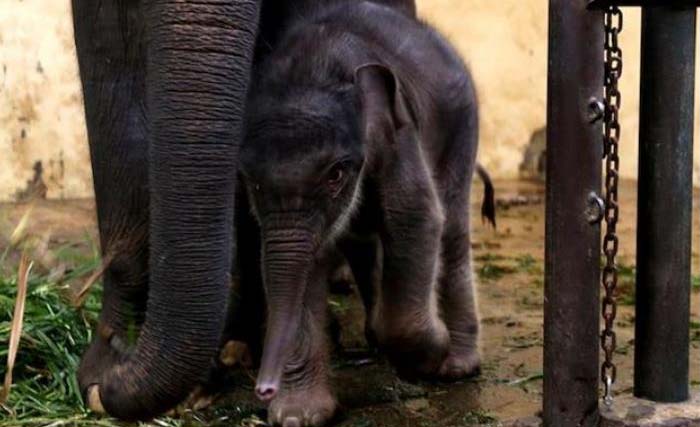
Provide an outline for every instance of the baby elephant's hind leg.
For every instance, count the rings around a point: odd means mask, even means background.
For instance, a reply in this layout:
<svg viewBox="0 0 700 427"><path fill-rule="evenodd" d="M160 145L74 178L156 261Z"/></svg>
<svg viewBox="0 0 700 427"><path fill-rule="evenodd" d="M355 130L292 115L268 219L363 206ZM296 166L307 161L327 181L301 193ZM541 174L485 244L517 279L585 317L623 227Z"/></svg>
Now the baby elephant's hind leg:
<svg viewBox="0 0 700 427"><path fill-rule="evenodd" d="M457 129L454 133L453 155L447 157L447 162L441 170L452 172L439 174L437 178L441 183L441 198L446 214L446 222L442 236L442 268L439 281L440 309L450 335L449 353L440 370L440 378L447 380L454 380L479 373L480 357L478 347L478 333L479 327L471 261L470 222L470 199L471 181L475 164L478 122L474 108L468 108L455 115Z"/></svg>
<svg viewBox="0 0 700 427"><path fill-rule="evenodd" d="M468 226L463 224L450 224L446 229L443 235L443 249L442 254L443 268L439 286L441 311L450 335L450 347L448 355L440 370L440 376L447 380L455 380L478 373L480 366L480 357L478 347L478 331L479 327L476 306L476 300L472 275L469 233ZM460 218L457 214L450 218Z"/></svg>

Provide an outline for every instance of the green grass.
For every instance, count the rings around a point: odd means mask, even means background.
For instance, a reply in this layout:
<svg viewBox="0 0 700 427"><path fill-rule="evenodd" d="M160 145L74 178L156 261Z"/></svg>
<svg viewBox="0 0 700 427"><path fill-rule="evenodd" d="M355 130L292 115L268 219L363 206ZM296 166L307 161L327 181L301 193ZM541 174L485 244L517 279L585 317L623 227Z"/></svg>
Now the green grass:
<svg viewBox="0 0 700 427"><path fill-rule="evenodd" d="M91 331L99 312L100 288L94 289L81 309L75 309L67 301L67 286L49 282L45 276L32 274L29 280L22 335L13 377L13 386L0 420L0 426L91 425L112 425L90 418L88 413L82 409L81 397L75 376L81 353L91 338ZM0 278L0 342L8 344L17 286L17 275L4 273ZM0 349L3 376L8 349L4 344ZM69 275L80 274L79 270L73 270ZM89 265L81 265L81 269L89 269ZM49 424L63 419L63 423Z"/></svg>
<svg viewBox="0 0 700 427"><path fill-rule="evenodd" d="M478 425L485 425L489 426L498 423L498 419L487 412L478 410L479 411L472 411L463 417L462 420L463 425L471 425L469 426Z"/></svg>
<svg viewBox="0 0 700 427"><path fill-rule="evenodd" d="M108 418L97 417L84 408L75 374L82 354L92 337L92 330L99 316L101 292L100 284L94 287L81 308L72 307L68 299L69 285L90 272L100 263L96 256L80 259L71 248L58 248L55 253L58 259L69 264L65 274L59 283L50 280L50 273L30 275L25 306L24 321L17 358L13 374L13 384L8 400L0 410L0 427L41 426L51 427L70 426L104 426L108 427L124 425ZM0 374L5 374L9 338L17 288L17 275L10 266L4 265L0 275L0 344ZM182 425L169 420L163 420L153 425L166 426Z"/></svg>
<svg viewBox="0 0 700 427"><path fill-rule="evenodd" d="M618 265L618 285L616 290L616 294L619 304L627 306L635 306L635 282L636 268L634 265L630 265L620 262Z"/></svg>
<svg viewBox="0 0 700 427"><path fill-rule="evenodd" d="M504 261L508 259L504 256L496 254L488 253L484 253L486 254L475 256L474 259L475 261L487 263L492 262Z"/></svg>
<svg viewBox="0 0 700 427"><path fill-rule="evenodd" d="M179 418L161 417L149 423L130 424L93 414L83 406L76 375L81 356L92 337L92 331L99 315L102 290L100 283L95 284L81 308L74 308L69 301L69 285L80 286L88 275L101 264L95 247L66 245L52 250L57 262L64 265L65 270L57 280L53 271L35 272L30 275L25 306L24 323L17 358L13 372L13 385L7 402L0 407L0 427L120 427L124 426L177 427L253 427L266 425L258 418L258 409L236 404L222 404L213 409L197 412L187 411ZM17 288L16 266L8 259L0 265L0 380L4 378L11 325Z"/></svg>
<svg viewBox="0 0 700 427"><path fill-rule="evenodd" d="M539 275L543 274L541 267L535 258L528 254L515 258L518 272L519 271L531 274L535 274Z"/></svg>
<svg viewBox="0 0 700 427"><path fill-rule="evenodd" d="M488 281L501 279L505 276L518 273L522 273L527 274L535 278L535 280L540 280L543 275L543 269L541 263L528 254L510 258L500 255L488 253L473 258L480 266L476 269L480 279ZM536 286L541 288L541 284Z"/></svg>
<svg viewBox="0 0 700 427"><path fill-rule="evenodd" d="M507 275L515 273L516 271L514 268L507 266L495 264L485 264L477 270L480 279L485 280L497 280L502 278Z"/></svg>
<svg viewBox="0 0 700 427"><path fill-rule="evenodd" d="M622 263L618 263L618 286L616 292L620 305L635 306L635 289L636 267L633 265L629 265ZM700 275L694 275L691 279L691 286L693 291L700 291Z"/></svg>

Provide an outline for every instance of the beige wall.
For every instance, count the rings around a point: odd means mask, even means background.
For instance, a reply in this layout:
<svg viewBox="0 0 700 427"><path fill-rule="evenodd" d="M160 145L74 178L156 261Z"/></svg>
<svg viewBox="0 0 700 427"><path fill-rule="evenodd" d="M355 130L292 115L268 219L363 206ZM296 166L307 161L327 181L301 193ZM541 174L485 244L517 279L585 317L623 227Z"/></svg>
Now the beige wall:
<svg viewBox="0 0 700 427"><path fill-rule="evenodd" d="M33 161L41 159L46 168L49 197L79 197L91 195L90 171L70 18L69 0L0 0L0 150L0 199L8 199L31 178ZM481 159L497 177L516 177L523 150L533 131L545 124L546 76L547 0L418 0L420 15L439 28L456 45L472 68L479 89L482 112ZM624 176L633 177L636 169L636 152L639 75L639 12L627 9L623 39L626 66L623 85L623 134L622 167ZM699 181L700 153L696 149L696 185Z"/></svg>
<svg viewBox="0 0 700 427"><path fill-rule="evenodd" d="M524 148L533 130L544 125L546 112L547 0L425 0L419 2L420 13L430 22L439 27L460 50L473 70L481 98L482 116L481 124L482 132L480 156L485 165L499 176L513 176L516 172ZM622 38L625 61L624 75L621 88L623 94L622 119L623 137L621 168L624 177L635 177L637 165L638 117L639 102L640 14L639 9L625 9L625 26ZM695 149L694 183L700 183L700 150ZM696 121L696 141L700 138ZM696 72L698 82L700 87L700 73ZM696 90L696 106L700 99Z"/></svg>
<svg viewBox="0 0 700 427"><path fill-rule="evenodd" d="M11 198L18 188L24 187L26 181L32 177L32 164L41 159L45 169L45 180L49 190L48 195L55 198L92 196L92 184L78 75L73 42L69 0L0 0L0 200Z"/></svg>

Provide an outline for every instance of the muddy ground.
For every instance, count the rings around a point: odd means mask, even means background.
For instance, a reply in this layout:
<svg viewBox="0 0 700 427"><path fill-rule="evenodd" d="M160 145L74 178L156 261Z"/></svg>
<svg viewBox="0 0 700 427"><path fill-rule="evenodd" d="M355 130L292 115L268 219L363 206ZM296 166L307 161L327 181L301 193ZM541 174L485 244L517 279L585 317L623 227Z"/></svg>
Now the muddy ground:
<svg viewBox="0 0 700 427"><path fill-rule="evenodd" d="M331 307L342 323L342 348L333 359L335 383L342 409L336 425L359 427L382 426L423 427L436 426L511 425L515 419L537 415L541 406L542 368L542 325L544 233L544 190L540 183L501 181L496 184L499 202L497 231L487 227L476 216L473 226L474 268L479 279L478 289L482 328L483 372L479 378L456 384L407 384L397 380L388 366L379 358L368 352L361 328L363 316L358 296L333 295L331 299ZM617 358L620 369L618 390L629 391L632 383L633 335L633 296L636 201L634 182L624 182L622 187L621 256L621 276ZM96 239L93 202L89 200L62 202L44 201L36 203L29 226L36 235L50 235L49 247L74 241L76 251L91 251ZM231 375L235 382L232 393L222 397L216 405L227 410L210 411L211 416L247 420L245 425L256 425L256 417L264 419L264 410L252 396L253 372L241 372ZM693 276L691 379L695 385L700 384L700 320L698 302L700 278ZM0 205L0 226L6 230L21 219L27 205ZM699 263L697 233L694 233L693 268L695 275ZM479 193L474 195L474 209L478 207ZM698 211L698 198L696 193L694 211ZM694 231L700 226L695 214Z"/></svg>

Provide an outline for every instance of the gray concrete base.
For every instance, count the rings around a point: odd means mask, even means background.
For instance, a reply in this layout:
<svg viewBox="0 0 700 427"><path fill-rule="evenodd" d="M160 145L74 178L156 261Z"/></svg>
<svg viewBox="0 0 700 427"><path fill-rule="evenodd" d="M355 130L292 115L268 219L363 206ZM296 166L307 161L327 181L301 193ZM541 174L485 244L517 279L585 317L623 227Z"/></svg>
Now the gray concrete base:
<svg viewBox="0 0 700 427"><path fill-rule="evenodd" d="M677 404L662 404L636 398L630 395L616 396L613 406L609 408L601 402L600 406L601 414L601 427L700 427L700 393L695 393L690 401Z"/></svg>

